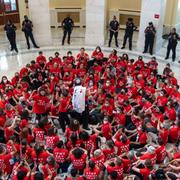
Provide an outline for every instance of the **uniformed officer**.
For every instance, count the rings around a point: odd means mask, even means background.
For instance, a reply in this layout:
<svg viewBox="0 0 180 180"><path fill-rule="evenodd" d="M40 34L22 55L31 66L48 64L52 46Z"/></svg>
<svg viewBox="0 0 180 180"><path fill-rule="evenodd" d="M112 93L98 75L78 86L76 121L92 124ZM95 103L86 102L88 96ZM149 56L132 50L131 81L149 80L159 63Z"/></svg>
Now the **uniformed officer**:
<svg viewBox="0 0 180 180"><path fill-rule="evenodd" d="M166 58L164 59L168 59L169 58L170 50L172 50L172 61L175 61L176 57L176 47L178 43L178 39L180 39L178 34L176 32L176 28L172 28L172 29L168 37L168 42L167 51Z"/></svg>
<svg viewBox="0 0 180 180"><path fill-rule="evenodd" d="M117 41L119 28L119 23L116 19L116 16L113 16L113 20L111 21L109 27L110 35L109 44L109 48L111 46L111 42L114 34L115 40L116 47L118 47L118 39Z"/></svg>
<svg viewBox="0 0 180 180"><path fill-rule="evenodd" d="M146 53L148 50L149 47L149 52L152 56L153 52L153 50L154 40L156 32L155 28L152 22L149 22L149 26L146 27L145 32L145 41L144 52L142 53Z"/></svg>
<svg viewBox="0 0 180 180"><path fill-rule="evenodd" d="M34 39L33 32L32 34L33 28L32 20L31 22L25 14L24 19L24 20L22 24L22 31L24 32L28 48L29 50L30 48L29 38L30 38L35 48L39 48L39 47L36 43Z"/></svg>
<svg viewBox="0 0 180 180"><path fill-rule="evenodd" d="M129 50L132 50L132 41L133 33L137 28L134 24L133 19L132 18L128 18L128 21L126 22L126 26L124 38L123 45L121 49L124 49L125 48L127 39L129 39Z"/></svg>
<svg viewBox="0 0 180 180"><path fill-rule="evenodd" d="M73 29L74 23L72 19L71 19L69 15L62 21L62 25L64 32L64 33L62 41L62 45L64 45L64 42L66 38L67 33L68 35L68 39L67 43L70 44L70 37Z"/></svg>
<svg viewBox="0 0 180 180"><path fill-rule="evenodd" d="M10 21L12 20L8 20L7 24L5 25L4 29L6 32L6 34L11 46L11 51L15 50L18 54L18 50L16 44L16 31L15 33L16 29L16 26Z"/></svg>

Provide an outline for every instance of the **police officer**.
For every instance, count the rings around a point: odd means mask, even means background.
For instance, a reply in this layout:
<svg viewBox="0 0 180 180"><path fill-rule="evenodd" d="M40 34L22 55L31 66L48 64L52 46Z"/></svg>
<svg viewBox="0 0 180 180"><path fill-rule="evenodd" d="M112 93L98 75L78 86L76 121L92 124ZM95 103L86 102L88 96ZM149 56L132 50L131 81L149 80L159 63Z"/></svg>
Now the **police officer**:
<svg viewBox="0 0 180 180"><path fill-rule="evenodd" d="M126 22L126 26L124 38L123 45L121 49L124 49L125 48L127 39L129 39L129 50L132 50L132 41L133 33L137 28L134 24L133 19L132 18L128 18L128 21Z"/></svg>
<svg viewBox="0 0 180 180"><path fill-rule="evenodd" d="M172 28L172 29L168 37L168 42L167 51L166 58L164 59L168 59L169 58L170 50L172 50L172 61L174 62L176 58L176 48L178 41L178 39L180 39L178 34L176 32L176 28Z"/></svg>
<svg viewBox="0 0 180 180"><path fill-rule="evenodd" d="M142 53L146 53L148 50L149 47L149 52L152 56L153 52L153 50L154 40L156 32L155 28L152 22L149 22L149 26L146 27L145 32L145 41L144 52Z"/></svg>
<svg viewBox="0 0 180 180"><path fill-rule="evenodd" d="M29 38L30 38L35 48L39 48L39 47L36 43L34 39L33 32L32 34L33 28L32 20L31 22L25 14L24 19L24 20L22 24L22 31L24 32L28 48L29 50L30 48Z"/></svg>
<svg viewBox="0 0 180 180"><path fill-rule="evenodd" d="M70 43L70 37L73 29L74 23L72 19L71 19L69 15L62 21L62 25L64 32L64 33L62 41L62 45L64 45L64 42L66 38L67 33L68 35L68 41L67 41L69 45Z"/></svg>
<svg viewBox="0 0 180 180"><path fill-rule="evenodd" d="M6 30L6 34L11 46L11 51L15 50L18 54L18 50L16 44L16 31L15 33L16 29L16 26L10 21L12 20L8 20L6 25L4 27L5 32Z"/></svg>
<svg viewBox="0 0 180 180"><path fill-rule="evenodd" d="M113 20L111 21L109 26L110 36L109 43L109 47L111 46L111 42L114 34L115 39L116 47L118 47L118 39L117 41L119 28L119 23L116 19L116 16L113 16Z"/></svg>

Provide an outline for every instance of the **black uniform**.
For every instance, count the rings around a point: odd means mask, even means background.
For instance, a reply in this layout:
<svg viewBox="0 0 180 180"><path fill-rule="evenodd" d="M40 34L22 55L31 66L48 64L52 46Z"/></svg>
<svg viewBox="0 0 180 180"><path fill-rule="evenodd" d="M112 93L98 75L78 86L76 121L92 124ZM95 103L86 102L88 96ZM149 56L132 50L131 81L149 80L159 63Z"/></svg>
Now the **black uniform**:
<svg viewBox="0 0 180 180"><path fill-rule="evenodd" d="M167 50L166 59L168 59L169 58L170 50L172 50L172 60L175 61L176 57L176 47L178 42L179 36L177 33L170 33L168 37L168 43Z"/></svg>
<svg viewBox="0 0 180 180"><path fill-rule="evenodd" d="M15 33L16 29L16 26L14 24L10 23L11 24L6 24L4 28L4 29L6 32L6 34L11 46L11 51L14 50L17 52L18 52L18 50L16 44L16 31Z"/></svg>
<svg viewBox="0 0 180 180"><path fill-rule="evenodd" d="M64 33L62 41L62 45L64 45L64 42L66 38L67 33L68 35L68 44L70 44L70 38L73 28L74 24L73 20L69 17L68 17L64 19L62 23L63 29L64 29Z"/></svg>
<svg viewBox="0 0 180 180"><path fill-rule="evenodd" d="M152 56L153 52L153 48L155 35L156 31L153 25L149 26L145 29L145 41L144 52L142 53L146 53L148 50L149 47L149 52Z"/></svg>
<svg viewBox="0 0 180 180"><path fill-rule="evenodd" d="M115 39L116 47L118 47L118 39L117 41L118 36L119 22L116 20L112 20L110 23L110 36L109 43L109 47L111 46L111 42L114 34Z"/></svg>
<svg viewBox="0 0 180 180"><path fill-rule="evenodd" d="M39 48L36 43L34 39L33 32L32 34L33 28L32 20L31 22L28 18L27 20L24 20L22 24L22 28L23 26L22 30L25 34L25 36L27 44L29 50L30 48L29 38L30 38L35 48Z"/></svg>
<svg viewBox="0 0 180 180"><path fill-rule="evenodd" d="M122 49L125 48L127 40L128 38L129 40L129 49L132 50L132 41L133 33L137 28L132 21L127 21L126 26L124 38L123 45Z"/></svg>

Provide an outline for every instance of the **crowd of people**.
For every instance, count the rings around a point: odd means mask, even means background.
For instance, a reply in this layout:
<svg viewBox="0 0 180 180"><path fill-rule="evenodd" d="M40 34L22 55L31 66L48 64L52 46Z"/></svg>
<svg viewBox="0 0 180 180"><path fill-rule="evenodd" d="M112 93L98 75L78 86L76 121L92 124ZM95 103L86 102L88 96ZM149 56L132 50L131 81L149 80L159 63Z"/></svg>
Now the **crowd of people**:
<svg viewBox="0 0 180 180"><path fill-rule="evenodd" d="M113 50L109 57L105 57L100 47L96 48L90 57L86 52L84 48L81 48L79 54L75 56L70 50L65 57L61 57L58 52L47 60L41 51L36 59L32 61L15 74L12 80L3 75L0 86L0 179L27 180L59 179L74 180L103 180L140 179L144 180L153 179L158 180L173 179L180 179L180 148L179 144L180 132L180 95L178 82L169 64L164 67L163 75L158 73L158 63L154 56L146 63L141 55L136 59L130 59L126 53L119 56L116 50ZM73 108L72 103L72 99L75 87L80 85L86 89L85 104L85 111L81 113L76 113Z"/></svg>

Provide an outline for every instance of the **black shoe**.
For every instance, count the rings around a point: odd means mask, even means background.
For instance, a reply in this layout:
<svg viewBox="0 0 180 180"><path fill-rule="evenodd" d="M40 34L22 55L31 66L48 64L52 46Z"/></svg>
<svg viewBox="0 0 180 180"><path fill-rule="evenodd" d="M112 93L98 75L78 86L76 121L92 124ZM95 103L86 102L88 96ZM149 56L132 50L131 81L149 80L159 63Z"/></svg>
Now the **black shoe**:
<svg viewBox="0 0 180 180"><path fill-rule="evenodd" d="M70 45L70 42L67 43Z"/></svg>
<svg viewBox="0 0 180 180"><path fill-rule="evenodd" d="M18 53L18 49L15 49L16 53Z"/></svg>
<svg viewBox="0 0 180 180"><path fill-rule="evenodd" d="M122 49L126 48L124 47L124 46L120 48Z"/></svg>
<svg viewBox="0 0 180 180"><path fill-rule="evenodd" d="M143 50L143 54L148 52L144 51Z"/></svg>
<svg viewBox="0 0 180 180"><path fill-rule="evenodd" d="M111 45L108 45L108 47L111 47Z"/></svg>
<svg viewBox="0 0 180 180"><path fill-rule="evenodd" d="M177 62L180 63L180 61Z"/></svg>
<svg viewBox="0 0 180 180"><path fill-rule="evenodd" d="M15 49L11 48L10 51L13 51Z"/></svg>
<svg viewBox="0 0 180 180"><path fill-rule="evenodd" d="M132 49L133 48L129 48L130 52Z"/></svg>
<svg viewBox="0 0 180 180"><path fill-rule="evenodd" d="M26 48L29 50L30 48L31 47Z"/></svg>
<svg viewBox="0 0 180 180"><path fill-rule="evenodd" d="M64 46L64 43L62 43L62 46Z"/></svg>
<svg viewBox="0 0 180 180"><path fill-rule="evenodd" d="M34 48L41 48L38 46L34 46Z"/></svg>
<svg viewBox="0 0 180 180"><path fill-rule="evenodd" d="M153 55L153 53L150 53L150 55Z"/></svg>
<svg viewBox="0 0 180 180"><path fill-rule="evenodd" d="M117 48L120 46L116 45Z"/></svg>
<svg viewBox="0 0 180 180"><path fill-rule="evenodd" d="M169 57L166 57L165 60L169 59Z"/></svg>
<svg viewBox="0 0 180 180"><path fill-rule="evenodd" d="M172 62L176 61L174 60L176 59L172 59Z"/></svg>

